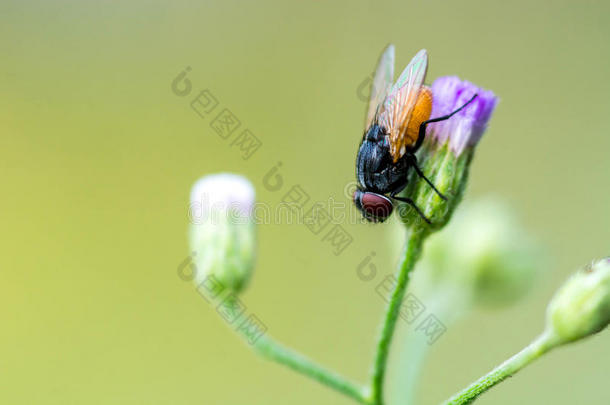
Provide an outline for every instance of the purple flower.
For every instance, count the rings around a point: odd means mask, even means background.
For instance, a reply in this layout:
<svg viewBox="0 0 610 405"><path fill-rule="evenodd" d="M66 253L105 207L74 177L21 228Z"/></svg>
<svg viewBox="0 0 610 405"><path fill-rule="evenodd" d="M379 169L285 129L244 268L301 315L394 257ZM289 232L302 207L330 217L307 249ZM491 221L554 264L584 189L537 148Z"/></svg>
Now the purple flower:
<svg viewBox="0 0 610 405"><path fill-rule="evenodd" d="M446 120L434 123L429 126L429 142L421 151L419 157L423 171L440 192L447 196L447 200L441 199L432 188L420 180L416 173L409 173L407 190L403 193L411 198L433 224L432 230L441 229L450 219L453 212L459 203L466 187L470 165L475 147L485 130L498 100L493 92L479 88L471 83L454 76L438 78L431 86L433 103L431 117L436 118L445 116L463 107L459 112ZM401 216L406 226L431 228L428 224L419 224L419 214L410 210Z"/></svg>
<svg viewBox="0 0 610 405"><path fill-rule="evenodd" d="M473 95L477 94L476 98L465 108L450 119L430 125L432 138L443 145L448 140L450 148L456 156L460 156L466 147L472 147L477 144L485 130L498 100L492 91L482 89L467 81L462 81L456 76L439 77L432 85L433 104L431 117L439 117L450 113L466 103Z"/></svg>

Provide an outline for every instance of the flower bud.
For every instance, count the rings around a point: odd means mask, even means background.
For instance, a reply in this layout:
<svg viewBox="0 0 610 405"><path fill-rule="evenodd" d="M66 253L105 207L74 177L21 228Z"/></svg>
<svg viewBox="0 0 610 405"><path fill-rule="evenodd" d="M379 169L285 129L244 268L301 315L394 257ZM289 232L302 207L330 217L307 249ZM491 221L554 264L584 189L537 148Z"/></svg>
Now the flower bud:
<svg viewBox="0 0 610 405"><path fill-rule="evenodd" d="M422 171L437 189L447 197L446 202L412 170L408 177L409 183L403 194L412 199L431 222L433 231L442 228L449 220L451 215L461 198L466 184L470 163L474 154L474 150L485 130L497 103L497 97L490 91L479 88L471 83L455 77L440 77L431 85L433 101L431 119L447 115L463 106L476 94L475 98L460 111L447 120L429 124L425 141L418 156L419 165ZM427 227L414 209L403 209L401 213L402 220L408 226Z"/></svg>
<svg viewBox="0 0 610 405"><path fill-rule="evenodd" d="M557 292L551 301L547 309L547 330L555 335L561 344L578 340L601 331L610 323L610 258L605 258L582 268L569 278Z"/></svg>
<svg viewBox="0 0 610 405"><path fill-rule="evenodd" d="M421 265L423 270L419 273L428 280L426 289L446 288L451 287L456 290L466 303L487 306L496 306L509 304L520 298L527 292L543 263L540 250L529 234L518 224L509 208L497 200L490 198L467 204L457 212L453 221L443 232L431 236L428 241Z"/></svg>
<svg viewBox="0 0 610 405"><path fill-rule="evenodd" d="M255 258L255 226L253 218L253 209L255 194L252 184L244 177L226 173L204 176L193 185L191 192L190 216L194 218L193 211L197 211L197 221L190 221L190 247L193 252L193 259L196 266L194 280L198 284L204 281L207 277L212 276L225 287L237 293L245 287L253 269Z"/></svg>

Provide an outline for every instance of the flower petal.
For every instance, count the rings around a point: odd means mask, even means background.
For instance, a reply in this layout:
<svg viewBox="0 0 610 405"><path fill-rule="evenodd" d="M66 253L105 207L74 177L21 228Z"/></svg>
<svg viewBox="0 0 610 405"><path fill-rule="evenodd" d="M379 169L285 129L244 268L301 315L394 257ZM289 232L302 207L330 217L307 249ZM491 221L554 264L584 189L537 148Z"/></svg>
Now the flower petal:
<svg viewBox="0 0 610 405"><path fill-rule="evenodd" d="M447 120L430 124L432 137L442 144L448 141L451 149L456 155L460 155L466 147L475 147L486 129L489 120L494 110L498 100L492 91L482 89L467 81L463 81L456 76L439 77L432 85L433 101L432 118L449 114L462 106L476 94L478 96L467 106L454 116Z"/></svg>

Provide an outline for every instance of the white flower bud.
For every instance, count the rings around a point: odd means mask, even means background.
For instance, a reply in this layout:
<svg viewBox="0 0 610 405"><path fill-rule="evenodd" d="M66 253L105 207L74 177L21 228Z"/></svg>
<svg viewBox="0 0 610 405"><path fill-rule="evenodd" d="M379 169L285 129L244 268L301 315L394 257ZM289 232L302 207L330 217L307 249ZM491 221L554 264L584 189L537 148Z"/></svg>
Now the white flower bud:
<svg viewBox="0 0 610 405"><path fill-rule="evenodd" d="M190 246L196 268L194 279L197 285L212 275L225 287L237 292L241 291L247 283L253 269L255 258L255 226L253 218L253 208L255 197L255 191L251 183L242 176L223 173L203 177L195 183L191 191L190 204Z"/></svg>
<svg viewBox="0 0 610 405"><path fill-rule="evenodd" d="M562 344L578 340L601 331L610 323L610 258L604 258L581 269L571 276L557 292L549 304L547 311L547 329L555 335Z"/></svg>

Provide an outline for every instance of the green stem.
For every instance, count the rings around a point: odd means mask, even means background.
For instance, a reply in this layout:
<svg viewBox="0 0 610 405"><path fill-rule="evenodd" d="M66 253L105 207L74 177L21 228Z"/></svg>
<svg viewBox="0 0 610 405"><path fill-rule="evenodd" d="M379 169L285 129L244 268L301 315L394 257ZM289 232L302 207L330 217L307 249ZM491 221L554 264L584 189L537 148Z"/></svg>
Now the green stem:
<svg viewBox="0 0 610 405"><path fill-rule="evenodd" d="M396 285L387 307L381 333L377 342L376 353L370 383L370 401L372 404L379 405L383 404L383 386L390 346L394 332L399 312L409 279L412 270L420 255L423 242L427 233L421 230L410 230L407 239L407 243L405 253L399 271Z"/></svg>
<svg viewBox="0 0 610 405"><path fill-rule="evenodd" d="M558 344L557 340L551 333L545 332L536 339L521 351L494 369L489 373L479 379L463 390L454 395L443 404L448 405L471 404L477 397L505 379L513 375L524 367L540 357Z"/></svg>
<svg viewBox="0 0 610 405"><path fill-rule="evenodd" d="M361 403L365 404L366 400L363 388L349 381L344 377L324 368L302 355L281 345L267 336L261 336L254 345L254 348L259 354L268 359L284 365L329 387L352 398ZM247 339L247 334L243 336Z"/></svg>

